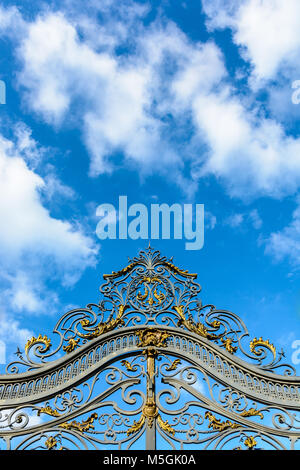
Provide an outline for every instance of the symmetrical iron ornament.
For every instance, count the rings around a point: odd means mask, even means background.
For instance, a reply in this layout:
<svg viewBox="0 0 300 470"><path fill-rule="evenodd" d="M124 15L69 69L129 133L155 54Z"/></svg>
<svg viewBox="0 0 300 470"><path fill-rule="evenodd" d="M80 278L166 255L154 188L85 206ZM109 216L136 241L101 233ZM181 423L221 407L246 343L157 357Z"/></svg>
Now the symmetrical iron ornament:
<svg viewBox="0 0 300 470"><path fill-rule="evenodd" d="M17 360L6 367L5 374L0 376L0 449L36 449L53 450L76 449L235 449L243 450L300 448L300 380L292 366L282 363L284 352L278 351L268 339L250 338L247 328L238 316L228 311L218 309L213 305L203 305L199 297L201 287L195 280L197 276L174 265L172 259L167 259L150 247L128 262L125 268L105 275L100 291L102 295L99 303L69 311L59 319L51 339L41 334L28 340L23 351L17 350Z"/></svg>

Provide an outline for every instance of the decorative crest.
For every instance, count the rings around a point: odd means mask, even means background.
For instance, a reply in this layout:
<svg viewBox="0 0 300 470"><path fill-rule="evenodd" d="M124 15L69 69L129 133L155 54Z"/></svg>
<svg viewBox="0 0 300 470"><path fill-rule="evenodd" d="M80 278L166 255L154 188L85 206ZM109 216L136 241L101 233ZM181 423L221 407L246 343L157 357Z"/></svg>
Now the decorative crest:
<svg viewBox="0 0 300 470"><path fill-rule="evenodd" d="M272 371L282 366L285 374L295 374L292 366L281 364L283 353L276 354L276 349L269 341L255 338L251 342L244 340L250 335L242 320L232 312L218 309L213 304L203 305L198 295L201 291L201 286L195 282L197 275L175 265L172 259L168 259L149 246L148 249L140 251L139 255L130 260L125 267L117 271L103 275L105 281L100 288L102 299L98 304L88 304L86 308L72 310L61 317L53 331L60 336L59 345L50 353L51 340L45 335L31 338L25 346L26 359L18 352L19 360L9 365L6 371L16 373L20 364L31 370L40 367L62 349L65 354L71 354L85 344L119 328L143 327L143 332L146 328L163 327L184 329L214 344L231 355L239 355L245 359L250 359L264 370ZM154 330L140 340L140 344L158 334ZM33 359L32 351L39 361ZM139 336L139 330L135 333Z"/></svg>
<svg viewBox="0 0 300 470"><path fill-rule="evenodd" d="M106 275L100 288L101 298L98 303L90 303L84 308L71 310L60 318L54 330L54 341L41 334L26 341L24 354L18 347L16 361L7 366L7 374L0 377L0 448L63 450L69 448L99 449L106 445L120 449L128 449L136 443L155 450L157 443L165 443L174 449L184 449L194 445L202 449L220 449L257 450L262 445L274 449L300 446L300 380L291 366L280 363L284 355L268 340L258 336L250 340L247 328L237 315L209 304L203 305L199 295L202 287L195 281L197 275L180 268L149 246L123 268Z"/></svg>

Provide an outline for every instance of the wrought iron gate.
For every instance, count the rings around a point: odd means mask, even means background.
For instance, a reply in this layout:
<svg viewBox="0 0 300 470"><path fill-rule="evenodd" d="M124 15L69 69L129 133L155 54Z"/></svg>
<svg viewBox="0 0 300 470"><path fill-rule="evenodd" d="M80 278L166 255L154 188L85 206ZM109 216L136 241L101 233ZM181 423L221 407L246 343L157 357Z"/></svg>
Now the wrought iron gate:
<svg viewBox="0 0 300 470"><path fill-rule="evenodd" d="M89 304L86 308L71 310L60 318L54 330L55 347L45 334L29 339L23 352L18 350L18 359L7 366L5 375L0 376L0 449L123 449L300 449L300 380L292 366L282 363L283 352L277 352L273 344L261 337L250 340L249 334L243 322L237 315L210 305L202 305L198 295L202 287L194 281L197 276L179 268L150 247L131 260L125 268L104 276L105 281L100 290L102 297L98 304Z"/></svg>

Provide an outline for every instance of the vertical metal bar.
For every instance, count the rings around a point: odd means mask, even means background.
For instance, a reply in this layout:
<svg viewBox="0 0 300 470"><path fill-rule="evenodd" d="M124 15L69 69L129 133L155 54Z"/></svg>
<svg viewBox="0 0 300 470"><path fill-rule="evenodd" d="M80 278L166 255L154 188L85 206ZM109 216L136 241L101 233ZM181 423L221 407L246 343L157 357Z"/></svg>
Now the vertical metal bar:
<svg viewBox="0 0 300 470"><path fill-rule="evenodd" d="M156 417L158 412L156 404L155 387L155 358L158 352L153 348L148 348L147 351L147 395L146 404L144 408L144 413L147 418L146 437L146 450L156 450Z"/></svg>
<svg viewBox="0 0 300 470"><path fill-rule="evenodd" d="M153 423L151 427L147 424L146 433L146 450L156 450L156 419L155 417Z"/></svg>

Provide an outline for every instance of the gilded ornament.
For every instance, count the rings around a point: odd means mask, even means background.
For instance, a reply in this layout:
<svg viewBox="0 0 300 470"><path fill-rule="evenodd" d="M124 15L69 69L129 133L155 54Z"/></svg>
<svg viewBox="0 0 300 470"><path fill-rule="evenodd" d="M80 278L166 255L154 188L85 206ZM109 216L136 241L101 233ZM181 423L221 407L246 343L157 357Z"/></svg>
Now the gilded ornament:
<svg viewBox="0 0 300 470"><path fill-rule="evenodd" d="M181 360L179 359L175 359L170 366L166 367L166 371L169 371L176 370L179 364L181 364Z"/></svg>
<svg viewBox="0 0 300 470"><path fill-rule="evenodd" d="M131 371L135 371L137 370L137 366L132 366L132 365L129 361L125 360L123 360L122 359L121 364L126 367L127 370Z"/></svg>
<svg viewBox="0 0 300 470"><path fill-rule="evenodd" d="M57 445L58 441L53 436L49 436L47 440L46 439L45 444L48 450L50 450L54 449Z"/></svg>
<svg viewBox="0 0 300 470"><path fill-rule="evenodd" d="M160 305L166 297L163 292L159 293L158 293L156 288L154 289L153 296L151 296L151 292L147 287L146 289L145 287L143 295L140 291L136 296L136 300L142 303L144 303L148 297L147 303L152 306L157 301ZM154 276L152 277L146 276L142 278L140 282L145 284L143 285L157 283L161 284L162 282L158 277ZM155 297L156 301L154 299Z"/></svg>
<svg viewBox="0 0 300 470"><path fill-rule="evenodd" d="M146 284L156 283L154 282L162 283L161 279L157 278L159 277L154 276L152 277L146 276L142 278L141 282L148 283Z"/></svg>
<svg viewBox="0 0 300 470"><path fill-rule="evenodd" d="M208 426L209 428L213 428L215 430L222 431L226 429L230 428L234 429L240 427L240 425L236 423L232 423L232 422L228 420L223 422L219 419L216 418L211 412L207 411L206 410L205 417L205 418L209 420L209 424Z"/></svg>
<svg viewBox="0 0 300 470"><path fill-rule="evenodd" d="M136 297L137 301L144 302L147 298L149 294L148 290L145 289L144 294L142 294L139 292Z"/></svg>
<svg viewBox="0 0 300 470"><path fill-rule="evenodd" d="M164 299L165 301L165 294L163 292L159 293L158 294L156 289L155 289L153 294L154 296L157 300L160 305L163 301Z"/></svg>
<svg viewBox="0 0 300 470"><path fill-rule="evenodd" d="M43 348L43 352L45 352L49 349L51 345L51 341L46 335L42 336L40 333L37 338L33 337L27 341L26 345L25 346L25 351L26 355L28 351L34 344L40 343L42 343L46 346Z"/></svg>
<svg viewBox="0 0 300 470"><path fill-rule="evenodd" d="M115 279L124 275L128 274L132 269L139 264L136 260L122 269L118 271L114 272L113 270L111 274L104 274L103 277L105 279ZM196 273L190 273L186 270L181 269L172 263L168 261L162 261L162 265L166 266L171 271L181 275L184 277L198 278Z"/></svg>
<svg viewBox="0 0 300 470"><path fill-rule="evenodd" d="M146 418L144 414L142 414L140 419L137 421L134 420L133 424L127 431L127 436L129 436L129 435L139 431L143 426L145 422Z"/></svg>
<svg viewBox="0 0 300 470"><path fill-rule="evenodd" d="M252 450L257 444L257 440L256 442L253 436L248 436L246 440L244 441L244 445L248 447L249 450Z"/></svg>
<svg viewBox="0 0 300 470"><path fill-rule="evenodd" d="M222 345L228 352L232 354L236 352L238 348L237 346L232 346L232 344L233 340L230 338L220 338Z"/></svg>
<svg viewBox="0 0 300 470"><path fill-rule="evenodd" d="M138 330L136 333L139 339L139 342L138 347L149 347L147 346L165 347L166 345L166 339L171 336L170 334L165 331L162 331L152 327L141 330Z"/></svg>
<svg viewBox="0 0 300 470"><path fill-rule="evenodd" d="M200 322L199 321L196 325L191 319L186 318L183 312L184 308L183 304L178 306L173 306L173 309L179 314L180 318L178 321L178 326L184 325L187 329L197 334L210 340L215 340L219 339L222 335L216 335L213 333L209 333L207 328ZM220 322L216 321L211 325L215 328L219 328L220 326Z"/></svg>
<svg viewBox="0 0 300 470"><path fill-rule="evenodd" d="M81 333L78 332L78 335L83 338L88 339L93 339L98 337L101 335L114 329L118 326L120 325L124 325L124 321L122 318L123 314L125 310L129 306L121 305L120 304L118 314L116 318L111 320L107 322L100 322L94 329L94 330L89 333L85 334ZM81 325L84 329L90 325L90 321L87 319L85 319L81 321Z"/></svg>
<svg viewBox="0 0 300 470"><path fill-rule="evenodd" d="M262 337L258 338L257 340L256 336L250 343L250 348L251 352L258 356L259 356L263 353L259 350L260 351L256 351L256 347L258 346L262 346L267 348L267 349L271 350L274 356L275 359L276 355L276 350L275 346L271 343L270 343L268 339L267 340L263 340Z"/></svg>
<svg viewBox="0 0 300 470"><path fill-rule="evenodd" d="M69 422L71 423L66 422L59 425L59 427L61 427L67 430L76 430L80 432L86 432L91 429L94 429L93 421L98 418L98 417L97 413L92 413L90 417L80 423L80 422L75 421Z"/></svg>
<svg viewBox="0 0 300 470"><path fill-rule="evenodd" d="M44 407L38 409L37 414L37 416L40 416L42 413L47 414L51 416L55 416L56 417L61 416L61 415L57 410L53 409L48 405Z"/></svg>
<svg viewBox="0 0 300 470"><path fill-rule="evenodd" d="M155 401L152 402L152 401L148 399L146 404L143 409L143 414L147 419L148 426L151 428L153 425L154 420L158 415L158 409L155 403Z"/></svg>
<svg viewBox="0 0 300 470"><path fill-rule="evenodd" d="M253 408L249 408L251 409L245 410L239 414L244 417L257 416L258 416L262 419L263 419L263 415L260 410L257 410Z"/></svg>
<svg viewBox="0 0 300 470"><path fill-rule="evenodd" d="M186 270L181 269L170 262L166 261L165 260L162 264L169 268L172 271L185 277L197 278L197 274L195 273L190 273Z"/></svg>
<svg viewBox="0 0 300 470"><path fill-rule="evenodd" d="M168 420L164 421L161 416L158 412L158 407L154 404L150 404L144 406L141 417L138 422L134 420L133 424L127 431L127 435L129 435L139 431L142 428L146 421L149 428L152 428L155 418L157 418L157 422L162 430L173 435L175 434L175 431L168 422Z"/></svg>
<svg viewBox="0 0 300 470"><path fill-rule="evenodd" d="M112 271L112 273L110 274L104 274L103 277L105 279L115 279L124 275L131 271L138 263L136 262L132 262L134 263L131 263L124 268L116 272Z"/></svg>
<svg viewBox="0 0 300 470"><path fill-rule="evenodd" d="M78 348L79 339L70 338L68 341L68 344L65 346L63 346L63 351L67 352L65 353L69 353L72 352L77 346Z"/></svg>
<svg viewBox="0 0 300 470"><path fill-rule="evenodd" d="M168 422L168 420L164 421L163 420L160 415L158 415L157 420L158 424L161 428L164 431L170 434L175 435L175 431Z"/></svg>

